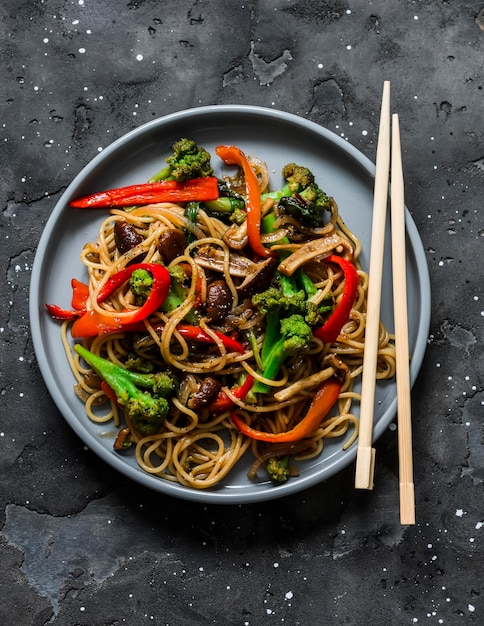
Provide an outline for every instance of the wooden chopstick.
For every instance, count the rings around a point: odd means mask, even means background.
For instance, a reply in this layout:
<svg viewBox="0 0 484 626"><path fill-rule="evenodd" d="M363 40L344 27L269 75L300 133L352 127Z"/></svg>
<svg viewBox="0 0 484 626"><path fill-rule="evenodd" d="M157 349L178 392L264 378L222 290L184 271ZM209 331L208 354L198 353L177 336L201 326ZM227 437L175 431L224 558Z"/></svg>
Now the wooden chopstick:
<svg viewBox="0 0 484 626"><path fill-rule="evenodd" d="M413 475L412 444L411 410L408 329L405 227L404 181L402 164L399 119L397 114L393 114L392 119L391 183L392 266L396 359L397 407L400 493L400 520L402 524L415 524L415 505Z"/></svg>
<svg viewBox="0 0 484 626"><path fill-rule="evenodd" d="M356 464L355 487L359 489L373 489L375 450L372 446L374 403L380 318L381 291L387 202L388 196L390 157L390 81L385 81L383 87L379 132L377 146L370 256L365 339L358 444Z"/></svg>

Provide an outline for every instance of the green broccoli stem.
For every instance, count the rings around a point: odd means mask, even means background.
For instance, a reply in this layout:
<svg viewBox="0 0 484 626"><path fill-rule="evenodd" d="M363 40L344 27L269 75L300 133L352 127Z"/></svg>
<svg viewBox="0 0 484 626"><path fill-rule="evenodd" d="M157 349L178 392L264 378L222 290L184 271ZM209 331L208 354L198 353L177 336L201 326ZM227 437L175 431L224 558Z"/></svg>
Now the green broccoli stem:
<svg viewBox="0 0 484 626"><path fill-rule="evenodd" d="M315 295L318 291L317 287L316 287L311 279L302 268L299 268L297 272L296 280L298 280L304 290L306 294L308 299Z"/></svg>
<svg viewBox="0 0 484 626"><path fill-rule="evenodd" d="M263 377L273 381L277 376L287 356L287 354L284 348L285 341L285 337L280 337L276 342L272 344L268 350L266 356L262 355L263 369ZM256 380L249 394L266 393L270 390L270 386L258 380Z"/></svg>
<svg viewBox="0 0 484 626"><path fill-rule="evenodd" d="M289 197L293 195L294 191L290 189L289 184L285 184L281 189L265 193L261 195L261 201L266 201L264 200L271 199L277 201L285 197Z"/></svg>
<svg viewBox="0 0 484 626"><path fill-rule="evenodd" d="M264 377L273 380L278 374L287 355L283 349L285 338L281 336L281 331L280 327L281 319L281 312L279 308L271 308L266 312L265 321L265 334L261 350L261 355L262 367L260 369ZM284 275L276 270L275 276L280 285L281 291L284 296L289 298L296 295L299 291L295 277ZM249 398L254 402L258 393L267 393L270 387L266 384L256 380L249 394ZM273 214L268 214L265 226L269 229L272 227L275 220L270 217Z"/></svg>
<svg viewBox="0 0 484 626"><path fill-rule="evenodd" d="M93 369L99 376L112 390L116 396L117 401L124 409L126 416L131 419L137 431L146 434L151 434L157 431L169 411L169 403L167 399L175 390L176 382L174 377L168 372L160 372L152 374L146 374L130 371L123 367L89 351L80 344L75 344L74 349ZM150 390L143 392L143 387Z"/></svg>
<svg viewBox="0 0 484 626"><path fill-rule="evenodd" d="M263 369L263 365L262 361L261 354L259 347L257 343L257 338L253 328L249 328L246 332L248 338L249 344L253 352L254 360L256 361L257 367L261 370Z"/></svg>
<svg viewBox="0 0 484 626"><path fill-rule="evenodd" d="M276 231L275 223L277 218L273 212L270 212L263 217L261 221L261 232L265 234L270 234ZM287 236L283 236L281 239L273 243L282 244L289 244L290 242ZM283 259L291 253L279 250L278 254L281 259Z"/></svg>
<svg viewBox="0 0 484 626"><path fill-rule="evenodd" d="M197 224L197 219L200 203L194 201L188 203L185 208L184 213L184 217L195 225ZM188 228L183 228L186 238L187 246L197 239L196 238L195 234Z"/></svg>
<svg viewBox="0 0 484 626"><path fill-rule="evenodd" d="M160 170L151 177L148 182L158 182L163 180L167 180L174 179L171 175L172 170L171 166L167 165Z"/></svg>
<svg viewBox="0 0 484 626"><path fill-rule="evenodd" d="M152 374L143 374L130 371L120 366L89 351L80 344L75 344L74 349L114 391L121 405L126 405L129 399L137 397L141 393L137 386L152 388L154 383L154 378Z"/></svg>
<svg viewBox="0 0 484 626"><path fill-rule="evenodd" d="M266 313L265 320L265 333L261 351L262 370L264 370L268 356L273 346L280 337L280 315L278 309L271 309Z"/></svg>
<svg viewBox="0 0 484 626"><path fill-rule="evenodd" d="M235 209L240 208L244 208L245 204L243 200L233 197L227 197L223 196L218 198L217 200L209 201L204 201L203 206L209 214L215 213L216 214L232 214Z"/></svg>
<svg viewBox="0 0 484 626"><path fill-rule="evenodd" d="M160 308L162 312L166 313L173 312L185 302L186 296L186 290L181 286L177 280L172 277L170 288L166 297L161 307ZM191 324L198 324L198 319L195 311L192 309L185 315L184 319Z"/></svg>
<svg viewBox="0 0 484 626"><path fill-rule="evenodd" d="M266 321L265 334L260 354L262 365L259 370L263 377L274 381L288 355L285 346L287 339L281 332L281 318L280 311L276 309L271 309L266 314ZM255 403L258 393L267 393L270 389L269 385L258 380L256 380L247 397L249 402Z"/></svg>
<svg viewBox="0 0 484 626"><path fill-rule="evenodd" d="M264 377L273 380L278 374L287 355L284 350L285 338L281 336L281 315L279 309L269 309L266 314L265 321L265 334L260 354L262 365L261 372ZM269 386L261 381L256 380L249 394L254 399L257 393L267 393L269 390ZM282 292L286 295L296 292L290 279L281 281Z"/></svg>
<svg viewBox="0 0 484 626"><path fill-rule="evenodd" d="M267 311L265 318L265 335L261 351L262 369L265 369L265 363L272 348L281 336L280 329L280 321L281 317L280 310L276 308L272 308ZM279 281L283 295L287 297L293 296L298 292L297 287L293 279L282 274L276 271L276 276Z"/></svg>
<svg viewBox="0 0 484 626"><path fill-rule="evenodd" d="M276 274L279 280L280 286L281 286L281 290L284 296L289 297L296 295L299 291L295 278L291 276L287 276L276 270Z"/></svg>

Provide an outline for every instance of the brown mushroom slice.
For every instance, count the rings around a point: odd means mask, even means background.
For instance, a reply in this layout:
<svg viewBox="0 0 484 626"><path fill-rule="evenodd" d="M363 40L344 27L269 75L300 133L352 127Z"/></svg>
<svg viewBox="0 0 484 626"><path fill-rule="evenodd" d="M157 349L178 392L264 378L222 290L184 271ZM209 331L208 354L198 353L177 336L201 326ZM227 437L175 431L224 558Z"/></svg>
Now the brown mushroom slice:
<svg viewBox="0 0 484 626"><path fill-rule="evenodd" d="M182 230L169 228L163 231L160 235L158 243L158 250L162 258L163 262L167 265L173 261L176 258L183 255L187 244L186 236Z"/></svg>
<svg viewBox="0 0 484 626"><path fill-rule="evenodd" d="M203 268L223 273L225 266L225 255L223 251L210 246L204 246L199 249L198 254L194 256L194 261ZM245 278L257 264L252 261L243 255L231 254L229 261L229 271L231 275L236 277Z"/></svg>
<svg viewBox="0 0 484 626"><path fill-rule="evenodd" d="M216 399L222 387L221 386L220 382L211 377L206 377L200 384L198 390L194 393L189 401L188 406L195 411L199 410L207 406Z"/></svg>
<svg viewBox="0 0 484 626"><path fill-rule="evenodd" d="M113 444L113 448L117 451L121 451L126 450L132 446L134 442L131 431L129 427L125 427L120 429Z"/></svg>
<svg viewBox="0 0 484 626"><path fill-rule="evenodd" d="M242 255L230 254L229 263L229 272L232 276L244 279L237 289L240 299L247 298L261 287L265 288L277 267L278 261L277 257L270 257L259 262L254 262ZM223 273L225 268L225 257L224 252L213 247L207 246L200 249L198 254L194 257L194 261L204 268Z"/></svg>
<svg viewBox="0 0 484 626"><path fill-rule="evenodd" d="M240 250L244 249L248 244L248 239L246 222L240 225L234 224L227 229L223 235L222 239L231 249Z"/></svg>
<svg viewBox="0 0 484 626"><path fill-rule="evenodd" d="M256 264L248 274L242 283L236 288L240 299L248 298L258 291L266 289L274 273L279 261L277 257L269 257L269 258Z"/></svg>
<svg viewBox="0 0 484 626"><path fill-rule="evenodd" d="M124 220L116 220L114 227L114 239L116 246L121 254L125 254L138 245L143 242L144 238L141 234L138 233L134 226Z"/></svg>
<svg viewBox="0 0 484 626"><path fill-rule="evenodd" d="M239 225L235 224L231 225L224 234L222 238L225 243L232 249L241 250L248 245L247 225L247 221L245 221ZM261 210L261 216L266 215L274 205L274 199L268 198L262 203Z"/></svg>
<svg viewBox="0 0 484 626"><path fill-rule="evenodd" d="M233 296L225 280L219 279L209 284L207 288L205 305L207 317L211 321L217 321L225 318L232 308L233 304Z"/></svg>
<svg viewBox="0 0 484 626"><path fill-rule="evenodd" d="M279 265L279 271L288 276L290 276L301 266L319 257L324 258L334 251L347 250L351 257L353 253L353 249L350 243L346 239L334 233L321 239L316 239L309 241L302 245Z"/></svg>

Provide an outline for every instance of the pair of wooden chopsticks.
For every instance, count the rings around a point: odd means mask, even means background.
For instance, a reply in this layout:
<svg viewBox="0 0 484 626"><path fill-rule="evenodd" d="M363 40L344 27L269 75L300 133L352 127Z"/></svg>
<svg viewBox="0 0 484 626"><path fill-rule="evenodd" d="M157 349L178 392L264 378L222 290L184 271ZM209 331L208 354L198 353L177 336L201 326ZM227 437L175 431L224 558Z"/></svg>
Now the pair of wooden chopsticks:
<svg viewBox="0 0 484 626"><path fill-rule="evenodd" d="M402 524L415 524L415 514L412 450L411 412L408 334L406 269L404 187L398 114L390 115L390 82L384 81L376 159L376 167L370 257L365 346L363 368L359 434L356 468L355 488L372 490L375 460L375 450L372 446L372 435L377 362L385 231L391 152L391 193L392 269L395 334L399 465L400 497L400 520Z"/></svg>

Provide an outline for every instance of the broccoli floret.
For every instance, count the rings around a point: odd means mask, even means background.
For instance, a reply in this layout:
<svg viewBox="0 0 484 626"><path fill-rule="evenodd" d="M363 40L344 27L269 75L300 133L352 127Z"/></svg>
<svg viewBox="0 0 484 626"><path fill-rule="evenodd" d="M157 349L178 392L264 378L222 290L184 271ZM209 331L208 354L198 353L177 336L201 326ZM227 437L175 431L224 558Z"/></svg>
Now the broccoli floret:
<svg viewBox="0 0 484 626"><path fill-rule="evenodd" d="M313 336L311 327L305 321L303 315L295 314L280 319L275 311L266 313L266 331L261 353L263 367L262 374L266 379L275 380L284 362L288 357L303 353L308 350ZM249 401L255 401L257 393L264 393L269 391L269 386L257 380L248 395Z"/></svg>
<svg viewBox="0 0 484 626"><path fill-rule="evenodd" d="M332 298L325 299L322 303L317 304L309 299L318 291L314 284L304 271L300 270L297 275L297 279L287 277L276 271L275 280L277 286L273 285L263 292L256 294L252 297L252 303L262 312L269 316L272 310L276 310L280 313L283 312L287 315L294 313L298 313L302 315L305 321L309 326L313 327L322 322L323 316L332 310ZM301 284L302 288L298 290L297 281Z"/></svg>
<svg viewBox="0 0 484 626"><path fill-rule="evenodd" d="M233 210L233 211L230 216L230 221L235 224L239 226L243 224L246 220L247 216L246 211L241 208L237 207Z"/></svg>
<svg viewBox="0 0 484 626"><path fill-rule="evenodd" d="M136 430L145 435L156 433L162 421L168 413L169 409L169 404L165 398L154 397L147 392L143 392L135 398L129 398L125 408L127 416L135 423Z"/></svg>
<svg viewBox="0 0 484 626"><path fill-rule="evenodd" d="M186 299L189 290L186 284L188 278L183 268L178 265L167 268L170 274L171 280L170 286L168 294L161 307L161 311L167 313L173 311L183 304ZM197 315L192 308L185 317L184 319L189 322L194 324L198 323Z"/></svg>
<svg viewBox="0 0 484 626"><path fill-rule="evenodd" d="M109 385L116 395L118 403L123 407L127 415L133 422L136 429L143 434L151 434L156 433L169 411L169 403L167 398L174 393L177 385L176 379L170 372L162 372L151 374L146 374L134 372L92 353L81 345L76 343L74 350L90 365L100 378Z"/></svg>
<svg viewBox="0 0 484 626"><path fill-rule="evenodd" d="M262 312L267 314L272 309L276 308L287 312L292 310L299 311L303 310L305 303L305 294L304 290L294 290L282 289L272 286L265 291L255 294L252 298L252 303Z"/></svg>
<svg viewBox="0 0 484 626"><path fill-rule="evenodd" d="M150 182L155 182L163 180L170 180L183 181L191 179L212 176L213 172L210 153L202 147L198 146L195 141L186 138L182 138L172 145L173 154L166 158L167 166L161 170L150 179Z"/></svg>
<svg viewBox="0 0 484 626"><path fill-rule="evenodd" d="M187 275L185 271L182 266L178 265L171 265L168 269L171 279L172 279L183 285L187 282Z"/></svg>
<svg viewBox="0 0 484 626"><path fill-rule="evenodd" d="M177 385L177 380L175 376L169 372L159 372L152 374L153 378L152 387L153 393L159 396L167 397L171 395L174 391ZM139 381L138 384L143 387L143 381Z"/></svg>
<svg viewBox="0 0 484 626"><path fill-rule="evenodd" d="M287 318L282 319L280 323L281 331L281 335L282 349L285 355L290 356L306 351L308 349L313 336L311 328L306 322L303 316L299 314L294 314ZM278 352L276 347L276 353Z"/></svg>
<svg viewBox="0 0 484 626"><path fill-rule="evenodd" d="M277 482L283 482L287 481L290 473L289 468L289 456L286 456L282 458L271 457L268 461L266 465L266 469L267 473L271 479Z"/></svg>
<svg viewBox="0 0 484 626"><path fill-rule="evenodd" d="M327 195L318 185L313 174L307 167L298 165L294 163L289 163L283 167L282 174L286 182L282 188L276 191L267 193L263 197L268 197L278 201L278 209L299 219L308 226L322 226L326 220L326 212L331 210L331 204L330 199Z"/></svg>
<svg viewBox="0 0 484 626"><path fill-rule="evenodd" d="M326 314L331 312L333 308L332 302L332 298L328 297L323 300L320 304L310 301L306 301L305 306L304 318L307 324L314 327L323 322L323 318Z"/></svg>
<svg viewBox="0 0 484 626"><path fill-rule="evenodd" d="M132 292L136 297L137 305L143 305L150 293L153 283L153 276L147 269L137 269L132 272L129 283Z"/></svg>
<svg viewBox="0 0 484 626"><path fill-rule="evenodd" d="M285 181L284 185L282 188L263 194L262 199L270 198L276 201L280 201L283 198L292 196L297 193L301 193L306 188L315 183L315 178L311 171L306 167L298 165L294 163L289 163L282 168L282 175Z"/></svg>
<svg viewBox="0 0 484 626"><path fill-rule="evenodd" d="M315 178L312 172L307 167L298 165L295 163L288 163L282 169L282 174L287 183L288 187L292 193L299 193L304 189L315 183Z"/></svg>
<svg viewBox="0 0 484 626"><path fill-rule="evenodd" d="M173 151L173 155L165 159L171 168L171 176L176 180L181 181L190 179L210 176L214 173L210 162L211 158L210 153L202 147L200 147L192 140L183 137L172 146Z"/></svg>
<svg viewBox="0 0 484 626"><path fill-rule="evenodd" d="M134 352L128 354L128 357L124 363L125 367L130 370L134 370L141 373L151 373L153 370L153 363Z"/></svg>
<svg viewBox="0 0 484 626"><path fill-rule="evenodd" d="M264 291L254 295L252 299L253 305L265 314L265 332L260 355L262 366L259 370L265 378L274 380L287 357L307 350L312 338L312 328L321 322L323 314L331 310L331 303L325 300L318 305L309 299L318 291L310 278L301 268L296 275L288 277L276 271L271 285ZM249 401L256 402L257 393L264 393L269 391L269 386L256 380L248 396Z"/></svg>
<svg viewBox="0 0 484 626"><path fill-rule="evenodd" d="M184 286L187 280L187 276L183 268L178 265L175 265L168 268L171 279L169 291L167 296L160 308L164 313L173 311L185 301L188 291L188 287ZM153 279L152 275L148 270L142 269L137 269L132 272L129 283L131 291L135 295L137 304L141 307L149 296L153 283ZM190 310L185 319L193 324L197 321L195 313Z"/></svg>

